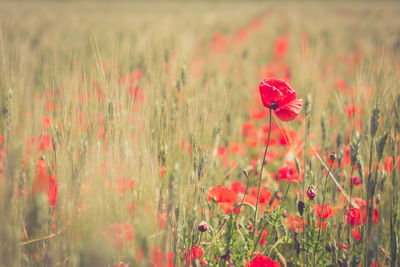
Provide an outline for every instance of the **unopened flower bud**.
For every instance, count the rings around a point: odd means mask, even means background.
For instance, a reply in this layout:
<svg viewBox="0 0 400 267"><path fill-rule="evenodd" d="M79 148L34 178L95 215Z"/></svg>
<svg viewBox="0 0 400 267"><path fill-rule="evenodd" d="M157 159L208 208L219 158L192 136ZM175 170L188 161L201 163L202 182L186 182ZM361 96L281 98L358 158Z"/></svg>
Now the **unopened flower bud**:
<svg viewBox="0 0 400 267"><path fill-rule="evenodd" d="M305 205L304 201L300 200L298 203L298 210L301 216L303 215L305 207Z"/></svg>
<svg viewBox="0 0 400 267"><path fill-rule="evenodd" d="M380 194L377 194L375 198L375 201L376 205L379 205L380 201Z"/></svg>
<svg viewBox="0 0 400 267"><path fill-rule="evenodd" d="M275 198L279 200L283 199L282 198L282 193L278 191L278 192L275 193Z"/></svg>
<svg viewBox="0 0 400 267"><path fill-rule="evenodd" d="M332 161L330 162L334 162L336 159L336 153L335 152L331 152L329 155L329 159Z"/></svg>
<svg viewBox="0 0 400 267"><path fill-rule="evenodd" d="M285 219L287 216L287 212L285 209L282 213L282 215Z"/></svg>
<svg viewBox="0 0 400 267"><path fill-rule="evenodd" d="M342 249L347 250L348 248L348 244L346 243L340 243L339 245L339 249Z"/></svg>
<svg viewBox="0 0 400 267"><path fill-rule="evenodd" d="M314 187L315 186L310 185L312 186L308 187L307 191L307 195L310 200L313 200L314 199L316 195L316 191Z"/></svg>
<svg viewBox="0 0 400 267"><path fill-rule="evenodd" d="M358 176L353 176L351 180L352 185L358 185L362 184L362 179Z"/></svg>
<svg viewBox="0 0 400 267"><path fill-rule="evenodd" d="M208 228L207 222L203 221L198 225L198 230L201 232L205 232L209 229Z"/></svg>
<svg viewBox="0 0 400 267"><path fill-rule="evenodd" d="M337 187L337 192L338 192L342 191L339 189L344 189L345 188L345 184L343 183L339 186L341 187Z"/></svg>

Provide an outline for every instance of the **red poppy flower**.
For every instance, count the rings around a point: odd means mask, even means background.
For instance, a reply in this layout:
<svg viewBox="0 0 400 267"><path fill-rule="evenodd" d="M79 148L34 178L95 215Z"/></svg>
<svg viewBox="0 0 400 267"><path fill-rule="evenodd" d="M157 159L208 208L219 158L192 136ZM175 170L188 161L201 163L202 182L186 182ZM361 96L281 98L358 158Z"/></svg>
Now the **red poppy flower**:
<svg viewBox="0 0 400 267"><path fill-rule="evenodd" d="M354 208L351 208L349 212L349 210L346 211L345 218L347 223L353 226L357 226L363 223L365 224L367 219L366 216L367 209L366 206L362 206L358 209ZM373 224L377 224L376 223L378 219L378 211L375 207L374 211L373 220Z"/></svg>
<svg viewBox="0 0 400 267"><path fill-rule="evenodd" d="M274 261L270 258L261 254L255 254L253 260L247 263L246 262L246 267L279 267L281 266L280 263Z"/></svg>
<svg viewBox="0 0 400 267"><path fill-rule="evenodd" d="M280 168L279 167L276 177L278 181L284 180L291 181L296 180L294 181L299 181L299 175L297 171L295 163L288 163Z"/></svg>
<svg viewBox="0 0 400 267"><path fill-rule="evenodd" d="M35 177L34 178L32 186L32 194L34 195L38 193L47 193L48 197L48 205L51 206L55 206L57 198L58 192L58 185L54 175L49 175L47 172L46 167L46 163L44 159L40 159L38 162L37 169L37 173Z"/></svg>
<svg viewBox="0 0 400 267"><path fill-rule="evenodd" d="M360 231L359 232L358 228L353 228L351 231L351 233L352 237L356 239L356 240L360 240L361 236Z"/></svg>
<svg viewBox="0 0 400 267"><path fill-rule="evenodd" d="M174 258L174 253L170 252L167 253L162 250L159 248L153 248L152 251L152 265L150 266L157 267L166 266L170 267L174 266L173 260Z"/></svg>
<svg viewBox="0 0 400 267"><path fill-rule="evenodd" d="M268 205L271 199L272 195L272 193L265 188L260 188L259 195L259 205ZM250 204L256 205L257 196L258 192L258 187L254 187L249 190L248 195L249 197L253 197L254 198L249 198L249 200L252 199L254 200L254 203L249 202L251 203Z"/></svg>
<svg viewBox="0 0 400 267"><path fill-rule="evenodd" d="M259 240L260 245L265 245L267 242L266 238L268 234L268 232L264 230L263 231L261 235L260 242Z"/></svg>
<svg viewBox="0 0 400 267"><path fill-rule="evenodd" d="M238 193L231 189L227 187L222 186L218 186L213 188L208 191L207 197L208 201L214 200L215 202L219 203L220 206L223 211L227 214L229 214L233 209L238 200ZM234 213L237 213L238 209L235 209Z"/></svg>
<svg viewBox="0 0 400 267"><path fill-rule="evenodd" d="M231 182L230 185L231 189L237 193L242 193L244 194L246 190L246 188L242 183L238 182Z"/></svg>
<svg viewBox="0 0 400 267"><path fill-rule="evenodd" d="M322 219L326 219L331 217L335 215L337 211L337 210L333 208L328 204L330 203L326 203L324 206L323 213L322 210L322 205L318 205L314 206L314 210L318 218L321 218L321 211L322 213Z"/></svg>
<svg viewBox="0 0 400 267"><path fill-rule="evenodd" d="M53 148L51 136L48 134L43 134L40 136L39 145L39 150L52 150Z"/></svg>
<svg viewBox="0 0 400 267"><path fill-rule="evenodd" d="M287 36L283 36L283 37L277 39L275 43L274 50L274 54L276 59L282 59L287 54L288 48L288 40Z"/></svg>
<svg viewBox="0 0 400 267"><path fill-rule="evenodd" d="M293 215L289 214L289 220L285 220L285 224L293 231L298 228L300 232L303 232L303 220L300 218Z"/></svg>
<svg viewBox="0 0 400 267"><path fill-rule="evenodd" d="M351 183L356 186L359 185L363 184L362 183L362 179L358 176L353 176L351 180Z"/></svg>
<svg viewBox="0 0 400 267"><path fill-rule="evenodd" d="M280 120L285 121L290 121L294 119L300 112L302 107L303 101L301 98L297 98L295 90L291 88L289 84L283 80L273 79L265 79L260 83L259 88L260 92L262 101L264 106L273 110Z"/></svg>
<svg viewBox="0 0 400 267"><path fill-rule="evenodd" d="M214 198L215 201L219 203L231 203L233 204L237 202L238 198L237 193L233 190L227 187L226 187L219 185L209 190L207 197L208 201L210 201Z"/></svg>
<svg viewBox="0 0 400 267"><path fill-rule="evenodd" d="M186 266L191 266L192 261L196 259L200 260L204 253L204 250L199 246L197 245L190 249L189 253L187 252L187 248L184 252L184 256L186 260Z"/></svg>

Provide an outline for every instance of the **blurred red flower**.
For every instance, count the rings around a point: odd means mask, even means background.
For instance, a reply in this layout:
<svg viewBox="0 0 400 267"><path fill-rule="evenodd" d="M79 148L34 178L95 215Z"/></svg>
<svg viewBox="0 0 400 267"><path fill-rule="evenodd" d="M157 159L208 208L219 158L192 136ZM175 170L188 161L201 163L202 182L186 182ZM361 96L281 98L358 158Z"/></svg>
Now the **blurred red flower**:
<svg viewBox="0 0 400 267"><path fill-rule="evenodd" d="M281 266L280 263L274 261L270 258L261 254L255 254L255 255L252 261L246 263L246 267L279 267Z"/></svg>
<svg viewBox="0 0 400 267"><path fill-rule="evenodd" d="M231 182L230 185L231 189L237 193L242 193L244 194L246 190L246 188L242 183L238 182Z"/></svg>
<svg viewBox="0 0 400 267"><path fill-rule="evenodd" d="M335 215L337 212L337 210L336 209L331 207L329 203L325 203L327 204L324 204L323 213L322 210L322 206L321 204L314 206L314 210L318 218L321 218L321 211L322 213L322 219L326 219L331 217Z"/></svg>
<svg viewBox="0 0 400 267"><path fill-rule="evenodd" d="M293 215L289 214L289 220L285 220L285 224L293 231L298 228L300 232L303 232L303 220L300 218Z"/></svg>
<svg viewBox="0 0 400 267"><path fill-rule="evenodd" d="M351 230L351 233L352 237L356 239L356 240L360 240L361 236L360 231L357 229L359 228L355 228Z"/></svg>
<svg viewBox="0 0 400 267"><path fill-rule="evenodd" d="M219 186L213 188L208 191L207 197L208 201L212 201L213 200L218 203L223 211L227 214L229 214L233 209L238 200L238 193L231 189L230 188L219 185ZM234 213L238 213L238 208L236 208L234 212Z"/></svg>
<svg viewBox="0 0 400 267"><path fill-rule="evenodd" d="M259 88L262 102L265 107L273 110L280 120L285 121L291 121L298 115L301 110L303 101L301 98L297 98L295 90L291 88L289 84L283 80L273 79L265 79L260 83Z"/></svg>
<svg viewBox="0 0 400 267"><path fill-rule="evenodd" d="M122 248L128 243L132 242L134 238L133 231L133 227L129 224L124 224L120 223L118 224L113 224L107 227L103 232L104 235L110 240L112 244L116 249L120 249Z"/></svg>
<svg viewBox="0 0 400 267"><path fill-rule="evenodd" d="M267 242L266 238L268 234L269 233L265 230L264 229L261 235L260 242L259 240L260 245L264 245L268 243Z"/></svg>
<svg viewBox="0 0 400 267"><path fill-rule="evenodd" d="M278 172L276 176L276 179L279 181L283 180L292 181L292 180L299 181L299 175L297 171L295 163L285 163L287 164L278 169Z"/></svg>
<svg viewBox="0 0 400 267"><path fill-rule="evenodd" d="M200 246L196 245L188 252L187 249L184 251L184 255L186 262L186 266L191 266L191 263L196 259L200 260L204 253L204 251Z"/></svg>
<svg viewBox="0 0 400 267"><path fill-rule="evenodd" d="M166 253L162 250L159 248L153 248L152 251L152 255L151 266L156 267L165 267L163 266L173 267L174 265L173 259L174 257L174 253L170 252Z"/></svg>
<svg viewBox="0 0 400 267"><path fill-rule="evenodd" d="M32 194L34 195L38 193L47 193L48 197L48 205L51 206L55 206L57 198L58 192L58 185L54 175L49 175L47 172L47 167L46 163L44 159L39 159L37 167L37 172L34 178L32 186Z"/></svg>
<svg viewBox="0 0 400 267"><path fill-rule="evenodd" d="M219 185L209 190L207 197L208 201L214 200L219 203L232 203L232 204L236 203L238 198L236 192L230 188Z"/></svg>
<svg viewBox="0 0 400 267"><path fill-rule="evenodd" d="M357 226L363 223L365 224L367 219L366 216L366 206L363 206L358 209L354 208L352 208L349 210L347 210L345 215L346 221L349 224L353 226ZM374 208L373 224L377 224L376 223L378 219L378 210Z"/></svg>
<svg viewBox="0 0 400 267"><path fill-rule="evenodd" d="M39 150L52 150L53 148L51 136L48 134L43 134L40 136L39 145Z"/></svg>

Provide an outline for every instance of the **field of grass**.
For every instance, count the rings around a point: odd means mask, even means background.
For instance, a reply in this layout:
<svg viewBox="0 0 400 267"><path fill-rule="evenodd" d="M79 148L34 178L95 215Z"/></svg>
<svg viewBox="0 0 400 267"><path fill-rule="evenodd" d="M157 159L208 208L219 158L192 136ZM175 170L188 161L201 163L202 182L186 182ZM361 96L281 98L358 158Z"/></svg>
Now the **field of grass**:
<svg viewBox="0 0 400 267"><path fill-rule="evenodd" d="M399 266L399 206L398 191L400 112L400 4L388 2L321 4L315 2L282 4L253 2L164 3L160 1L129 3L0 2L0 266L395 266ZM267 77L287 81L303 101L300 113L292 121L281 121L275 108L263 107L258 84Z"/></svg>

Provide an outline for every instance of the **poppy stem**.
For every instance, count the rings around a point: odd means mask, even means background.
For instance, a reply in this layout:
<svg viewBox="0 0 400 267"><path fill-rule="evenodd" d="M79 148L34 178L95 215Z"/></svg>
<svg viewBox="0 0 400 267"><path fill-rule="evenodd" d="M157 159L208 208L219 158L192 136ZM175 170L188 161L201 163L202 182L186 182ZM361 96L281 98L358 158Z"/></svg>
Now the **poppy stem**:
<svg viewBox="0 0 400 267"><path fill-rule="evenodd" d="M249 182L249 178L247 174L245 172L245 175L247 179L246 189L241 201L241 202L238 209L234 223L235 227L237 222L237 221L240 211L241 208L243 204L245 197L246 196L248 192ZM232 211L233 213L236 208L235 208Z"/></svg>
<svg viewBox="0 0 400 267"><path fill-rule="evenodd" d="M333 160L330 165L329 169L325 178L324 190L323 197L322 207L320 217L319 225L318 236L317 240L319 241L320 240L320 236L322 225L322 220L324 208L326 197L326 190L327 178L330 172L334 162L334 160Z"/></svg>
<svg viewBox="0 0 400 267"><path fill-rule="evenodd" d="M272 109L269 109L269 121L268 136L265 150L262 162L260 173L259 181L258 185L257 198L255 211L254 216L254 221L253 219L254 224L253 228L252 239L254 240L255 235L255 231L257 227L257 217L259 200L260 190L261 186L262 176L264 165L265 160L268 149L270 138L271 131L272 117Z"/></svg>
<svg viewBox="0 0 400 267"><path fill-rule="evenodd" d="M353 165L351 169L350 180L350 198L348 210L349 214L348 230L347 234L348 250L349 252L350 248L350 238L351 222L350 224L351 207L352 194L353 188L353 173L355 165Z"/></svg>

